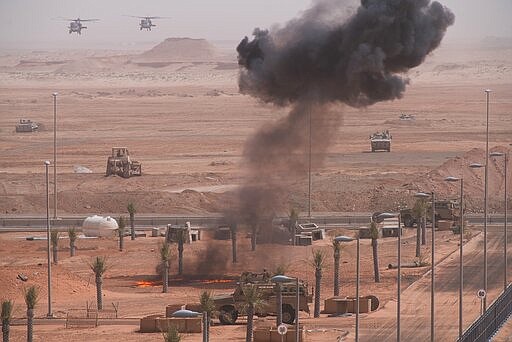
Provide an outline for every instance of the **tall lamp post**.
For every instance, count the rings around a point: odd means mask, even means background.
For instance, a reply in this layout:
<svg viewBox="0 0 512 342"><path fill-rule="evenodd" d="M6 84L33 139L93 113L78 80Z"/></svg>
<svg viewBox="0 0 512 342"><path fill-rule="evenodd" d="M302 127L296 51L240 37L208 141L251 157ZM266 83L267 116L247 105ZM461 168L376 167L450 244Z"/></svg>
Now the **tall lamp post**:
<svg viewBox="0 0 512 342"><path fill-rule="evenodd" d="M388 218L398 218L398 224L397 237L398 235L397 244L397 303L397 323L396 330L397 328L396 334L397 342L400 342L400 315L401 307L400 309L401 299L401 237L402 233L401 228L401 220L400 213L396 214L388 213L382 213L377 216L378 221Z"/></svg>
<svg viewBox="0 0 512 342"><path fill-rule="evenodd" d="M431 194L420 192L414 195L415 198L420 198L424 199L431 198L432 212L432 225L431 248L431 308L430 306L431 312L430 314L431 322L430 332L431 342L434 342L435 338L435 285L435 277L434 273L435 259L435 203L435 196L433 191Z"/></svg>
<svg viewBox="0 0 512 342"><path fill-rule="evenodd" d="M312 207L311 200L312 176L311 174L312 168L312 117L311 108L309 108L309 143L308 164L308 218L311 218L311 211Z"/></svg>
<svg viewBox="0 0 512 342"><path fill-rule="evenodd" d="M459 233L460 237L459 244L459 339L461 338L462 334L463 318L463 314L462 310L463 306L463 243L464 221L464 214L463 191L463 177L459 178L450 176L445 178L445 181L450 182L460 182L460 199L459 203L460 211L460 218Z"/></svg>
<svg viewBox="0 0 512 342"><path fill-rule="evenodd" d="M295 280L296 290L296 298L295 319L295 341L299 341L299 312L300 308L299 285L299 277L293 278L283 275L277 275L273 277L272 276L271 281L279 285L283 283L287 283L291 282Z"/></svg>
<svg viewBox="0 0 512 342"><path fill-rule="evenodd" d="M488 212L488 171L489 149L489 99L491 91L489 88L484 91L486 94L486 148L485 165L484 198L484 285L483 287L486 294L488 289L487 275L488 271L487 252L487 234ZM487 296L485 296L483 300L484 312L486 311L487 307Z"/></svg>
<svg viewBox="0 0 512 342"><path fill-rule="evenodd" d="M504 214L504 290L506 290L508 282L507 277L507 220L507 198L508 200L507 191L507 174L508 154L500 152L493 152L488 156L493 157L504 157Z"/></svg>
<svg viewBox="0 0 512 342"><path fill-rule="evenodd" d="M51 294L51 270L50 247L50 225L49 202L49 169L50 161L44 161L45 168L45 172L46 194L46 212L47 234L47 253L48 275L47 283L48 289L48 310L47 317L53 317L52 309Z"/></svg>
<svg viewBox="0 0 512 342"><path fill-rule="evenodd" d="M349 242L357 239L356 266L356 312L355 335L355 342L359 342L359 323L360 301L359 295L360 281L360 240L359 235L355 239L350 237L344 236L338 236L334 238L335 241L340 242Z"/></svg>
<svg viewBox="0 0 512 342"><path fill-rule="evenodd" d="M53 212L53 219L57 219L57 168L56 170L57 163L56 150L57 144L56 140L57 132L57 127L56 106L57 94L59 93L55 92L51 95L53 96L54 112L53 143L53 166L54 186L53 207L54 211Z"/></svg>

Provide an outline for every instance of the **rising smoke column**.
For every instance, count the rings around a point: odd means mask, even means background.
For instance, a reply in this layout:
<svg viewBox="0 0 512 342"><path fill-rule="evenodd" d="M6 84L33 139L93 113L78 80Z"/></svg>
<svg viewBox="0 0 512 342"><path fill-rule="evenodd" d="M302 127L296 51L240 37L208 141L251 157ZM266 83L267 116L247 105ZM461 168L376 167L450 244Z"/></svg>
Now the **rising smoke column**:
<svg viewBox="0 0 512 342"><path fill-rule="evenodd" d="M341 103L354 107L363 107L382 101L398 99L402 97L408 83L405 73L410 69L421 64L429 53L439 46L448 26L454 23L454 13L436 1L424 0L362 0L360 5L352 16L347 17L344 11L346 0L324 0L314 2L311 8L282 27L271 30L254 29L252 41L246 36L237 47L240 68L239 85L240 91L267 103L292 107L290 114L273 125L264 127L246 144L244 155L250 174L240 192L239 214L241 220L256 225L262 216L272 216L276 210L283 209L282 197L286 195L284 182L305 173L308 136L307 127L310 114L312 124L314 155L318 156L325 150L338 127L339 120L327 114L330 104Z"/></svg>

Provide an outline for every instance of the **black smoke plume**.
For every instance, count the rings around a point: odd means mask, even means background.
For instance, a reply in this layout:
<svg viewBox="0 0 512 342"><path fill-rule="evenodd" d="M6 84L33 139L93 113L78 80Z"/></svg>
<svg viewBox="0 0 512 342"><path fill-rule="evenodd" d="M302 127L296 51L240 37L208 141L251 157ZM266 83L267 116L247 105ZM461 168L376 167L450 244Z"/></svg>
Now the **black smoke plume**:
<svg viewBox="0 0 512 342"><path fill-rule="evenodd" d="M250 225L253 230L259 230L263 217L270 217L280 210L286 209L287 182L306 176L308 145L308 127L312 129L312 153L318 159L314 164L318 166L322 155L341 122L340 115L332 115L331 104L342 103L354 107L364 107L380 101L392 100L401 98L408 83L406 71L421 64L429 53L439 46L448 26L454 23L454 13L436 1L424 0L362 0L360 5L351 16L346 16L346 1L340 0L314 1L311 8L282 27L269 30L255 29L252 41L246 36L237 47L240 68L239 85L240 91L266 102L281 106L292 106L290 114L273 125L264 127L246 144L245 157L249 174L245 185L240 189L239 219Z"/></svg>

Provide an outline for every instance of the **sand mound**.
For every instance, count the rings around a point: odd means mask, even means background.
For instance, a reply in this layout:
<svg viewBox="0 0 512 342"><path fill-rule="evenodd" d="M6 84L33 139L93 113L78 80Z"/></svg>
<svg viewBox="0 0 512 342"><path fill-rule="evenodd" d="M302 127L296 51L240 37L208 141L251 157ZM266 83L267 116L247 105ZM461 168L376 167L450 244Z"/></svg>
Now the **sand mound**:
<svg viewBox="0 0 512 342"><path fill-rule="evenodd" d="M151 49L141 54L137 60L160 62L165 61L174 61L179 62L184 61L191 62L189 61L199 62L210 61L215 58L218 54L214 46L204 39L178 38L169 38Z"/></svg>

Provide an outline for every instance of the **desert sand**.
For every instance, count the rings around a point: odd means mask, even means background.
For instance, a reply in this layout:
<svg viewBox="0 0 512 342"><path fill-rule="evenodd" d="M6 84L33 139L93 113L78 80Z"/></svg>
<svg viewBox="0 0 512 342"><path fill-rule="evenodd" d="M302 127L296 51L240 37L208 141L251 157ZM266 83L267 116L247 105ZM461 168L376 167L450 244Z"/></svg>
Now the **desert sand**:
<svg viewBox="0 0 512 342"><path fill-rule="evenodd" d="M149 51L7 51L0 54L0 208L3 216L45 213L45 185L43 160L53 160L53 92L58 91L58 214L126 214L126 204L134 202L140 214L205 214L222 212L244 178L243 144L259 127L287 115L288 109L271 106L239 93L237 83L238 69L234 47L227 49L203 40L169 39ZM412 205L414 192L434 190L440 198L457 197L458 188L443 181L446 176L465 176L468 212L481 212L483 205L483 171L466 168L470 162L483 162L485 153L485 88L492 88L489 143L492 151L510 151L512 123L512 42L493 39L484 43L444 44L421 66L410 72L410 84L403 99L359 109L333 104L330 109L343 121L334 142L312 170L312 212L358 212L395 211L401 206ZM229 292L232 287L182 281L172 282L169 294L162 294L160 286L138 288L136 282L142 280L156 281L157 238L142 238L126 242L126 250L118 253L116 240L79 240L77 257L68 257L67 240L61 240L59 264L54 267L54 312L64 318L67 310L81 308L94 299L94 280L87 264L95 255L107 255L113 266L104 279L106 304L120 302L120 317L129 318L164 312L165 305L196 301L201 291ZM24 318L23 283L16 279L18 272L29 275L28 284L40 284L41 298L35 315L42 318L46 312L46 274L44 241L25 241L21 233L2 233L0 239L0 297L15 299L15 317ZM259 245L256 253L248 252L248 239L240 237L241 263L232 266L227 257L220 257L213 271L199 276L214 278L221 274L235 276L244 270L274 269L281 264L288 265L290 274L314 283L313 270L306 265L313 247L330 251L329 240L318 242L312 247ZM55 340L104 341L121 338L127 341L159 341L160 334L140 335L136 326L103 326L93 329L64 329L62 325L36 325L35 341ZM376 294L384 306L395 297L396 272L384 268L395 259L395 239L380 241L382 283L373 283L370 241L363 241L362 269L362 294ZM127 179L104 176L107 157L114 146L128 146L132 157L142 163L143 176ZM330 341L352 329L353 319L323 318L317 320L304 316L311 341ZM498 159L490 162L490 213L503 210L503 161ZM290 185L290 194L278 212L284 216L292 206L304 214L307 210L307 174ZM351 244L342 251L342 294L354 294L355 265L355 245ZM195 276L208 240L185 246L186 275ZM373 132L386 129L393 135L391 152L371 153L368 136ZM245 324L229 327L213 326L211 341L244 340ZM438 237L438 255L441 260L457 249L457 235L442 232ZM15 133L14 126L18 118L28 118L43 124L38 132L23 134ZM322 299L332 295L332 255L330 253L322 285ZM412 230L405 234L403 260L414 260L414 234ZM427 271L428 267L404 271L402 285L405 289ZM12 341L23 341L25 326L12 327ZM219 251L230 251L228 242L212 242ZM313 145L322 139L321 129L312 133ZM87 167L92 173L76 174L75 166ZM415 120L399 120L401 113L414 114ZM328 234L354 234L341 228ZM184 341L200 341L200 336L190 335ZM256 324L271 324L272 319L259 319ZM172 273L176 281L176 263L171 263ZM372 313L363 319L371 321Z"/></svg>

